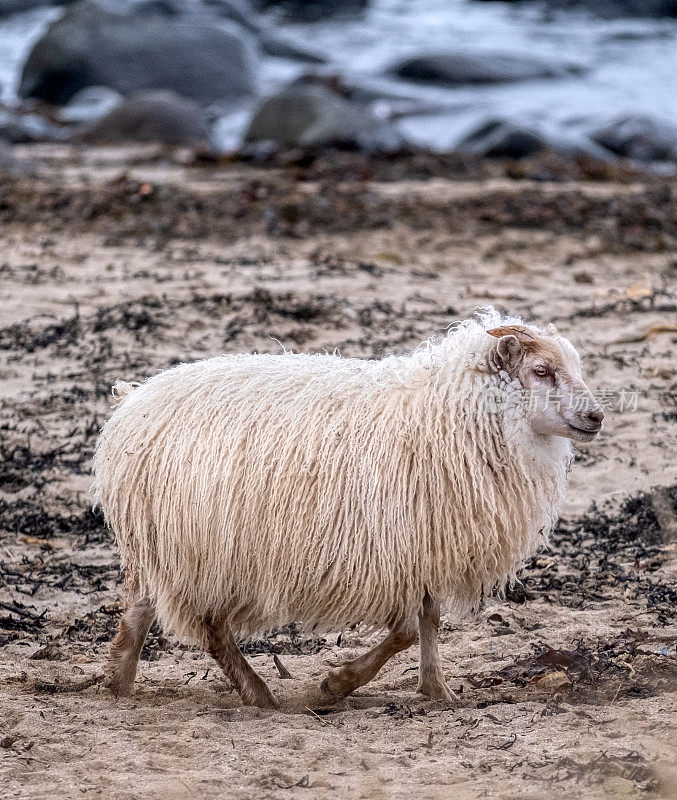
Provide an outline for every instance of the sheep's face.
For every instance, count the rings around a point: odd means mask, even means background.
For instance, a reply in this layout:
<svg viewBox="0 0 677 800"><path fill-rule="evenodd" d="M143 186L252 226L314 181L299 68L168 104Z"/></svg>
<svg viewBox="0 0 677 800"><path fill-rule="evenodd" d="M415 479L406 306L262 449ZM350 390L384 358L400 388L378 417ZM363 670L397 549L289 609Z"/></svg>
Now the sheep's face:
<svg viewBox="0 0 677 800"><path fill-rule="evenodd" d="M581 377L580 358L574 347L550 325L547 337L524 326L504 326L487 332L498 339L496 346L496 355L501 365L513 378L517 378L525 390L526 413L532 428L539 435L562 436L579 442L589 442L601 431L604 413Z"/></svg>

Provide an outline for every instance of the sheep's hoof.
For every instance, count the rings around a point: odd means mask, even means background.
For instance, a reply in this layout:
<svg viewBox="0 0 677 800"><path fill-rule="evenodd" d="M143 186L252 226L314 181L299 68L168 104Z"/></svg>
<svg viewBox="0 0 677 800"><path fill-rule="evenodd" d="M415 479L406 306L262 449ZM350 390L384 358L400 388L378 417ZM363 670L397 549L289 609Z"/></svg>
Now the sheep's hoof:
<svg viewBox="0 0 677 800"><path fill-rule="evenodd" d="M323 680L320 686L320 691L321 695L325 700L332 701L337 701L343 699L347 696L354 690L355 686L351 685L346 681L341 678L339 674L331 673L328 677Z"/></svg>
<svg viewBox="0 0 677 800"><path fill-rule="evenodd" d="M417 687L417 693L424 695L427 699L435 701L443 701L450 702L459 700L458 696L443 682L433 682L421 684Z"/></svg>
<svg viewBox="0 0 677 800"><path fill-rule="evenodd" d="M266 701L263 700L245 704L251 707L256 707L263 710L279 710L280 706L279 702L275 701Z"/></svg>
<svg viewBox="0 0 677 800"><path fill-rule="evenodd" d="M280 710L280 704L272 695L268 698L262 698L256 701L255 704L258 708L272 710Z"/></svg>
<svg viewBox="0 0 677 800"><path fill-rule="evenodd" d="M315 686L305 695L303 704L306 709L317 710L335 710L345 699L345 693L338 692L332 681L332 675L323 680L320 684Z"/></svg>
<svg viewBox="0 0 677 800"><path fill-rule="evenodd" d="M265 687L259 691L253 692L242 698L245 705L271 710L276 710L280 708L280 703L274 696L267 687Z"/></svg>
<svg viewBox="0 0 677 800"><path fill-rule="evenodd" d="M111 678L104 682L104 687L110 691L117 698L128 698L134 696L134 688L133 684L123 683Z"/></svg>

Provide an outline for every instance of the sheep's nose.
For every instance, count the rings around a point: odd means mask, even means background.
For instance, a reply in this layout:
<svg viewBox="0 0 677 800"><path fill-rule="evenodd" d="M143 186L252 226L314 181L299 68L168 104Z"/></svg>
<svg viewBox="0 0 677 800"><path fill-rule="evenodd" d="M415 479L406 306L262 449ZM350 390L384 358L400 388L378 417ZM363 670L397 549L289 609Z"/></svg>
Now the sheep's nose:
<svg viewBox="0 0 677 800"><path fill-rule="evenodd" d="M597 407L588 412L586 416L587 420L597 425L601 425L605 415L603 411L600 407Z"/></svg>

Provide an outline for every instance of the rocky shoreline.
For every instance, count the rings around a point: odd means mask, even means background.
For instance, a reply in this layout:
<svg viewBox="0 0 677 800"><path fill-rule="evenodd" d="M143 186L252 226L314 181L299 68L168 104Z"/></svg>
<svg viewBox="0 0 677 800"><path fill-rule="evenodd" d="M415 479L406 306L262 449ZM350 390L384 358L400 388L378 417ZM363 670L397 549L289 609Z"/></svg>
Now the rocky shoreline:
<svg viewBox="0 0 677 800"><path fill-rule="evenodd" d="M620 159L673 171L677 160L677 125L666 118L636 110L627 104L617 113L560 121L549 119L544 109L527 113L481 99L496 88L518 86L515 100L544 92L544 104L550 87L562 86L563 97L587 93L597 80L593 66L575 58L558 58L496 46L470 47L457 43L388 58L376 69L348 69L333 55L313 45L314 26L297 24L291 35L282 23L288 14L326 17L339 10L358 18L368 10L366 3L283 3L278 17L262 14L262 6L223 0L142 0L81 0L70 4L45 29L25 55L16 84L17 102L0 109L0 143L63 142L115 145L144 142L197 148L217 155L242 150L259 155L290 147L347 147L366 152L398 152L422 147L408 131L418 118L433 128L447 120L460 131L451 141L451 148L467 156L520 159L549 151L574 163L579 157L611 164ZM665 19L667 39L673 36L669 1L643 12ZM263 59L286 65L276 69L289 78L263 79ZM636 12L634 5L618 1L618 14L622 19ZM615 4L605 3L598 10L604 17Z"/></svg>

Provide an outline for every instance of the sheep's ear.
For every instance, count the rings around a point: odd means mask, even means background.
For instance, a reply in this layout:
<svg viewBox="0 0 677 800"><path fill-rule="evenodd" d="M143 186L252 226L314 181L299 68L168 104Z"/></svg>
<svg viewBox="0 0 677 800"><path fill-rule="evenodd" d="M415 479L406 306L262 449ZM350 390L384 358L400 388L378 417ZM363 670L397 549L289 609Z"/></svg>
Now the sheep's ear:
<svg viewBox="0 0 677 800"><path fill-rule="evenodd" d="M497 347L497 352L499 357L507 368L515 361L520 351L521 346L516 336L510 334L501 337L498 342Z"/></svg>
<svg viewBox="0 0 677 800"><path fill-rule="evenodd" d="M535 335L524 326L516 325L507 325L488 330L486 332L493 337L500 338L504 336L512 335L522 342L525 343L535 339Z"/></svg>
<svg viewBox="0 0 677 800"><path fill-rule="evenodd" d="M506 326L497 328L487 331L488 334L498 339L497 347L496 351L498 356L505 368L509 368L515 361L521 349L521 345L515 330Z"/></svg>

